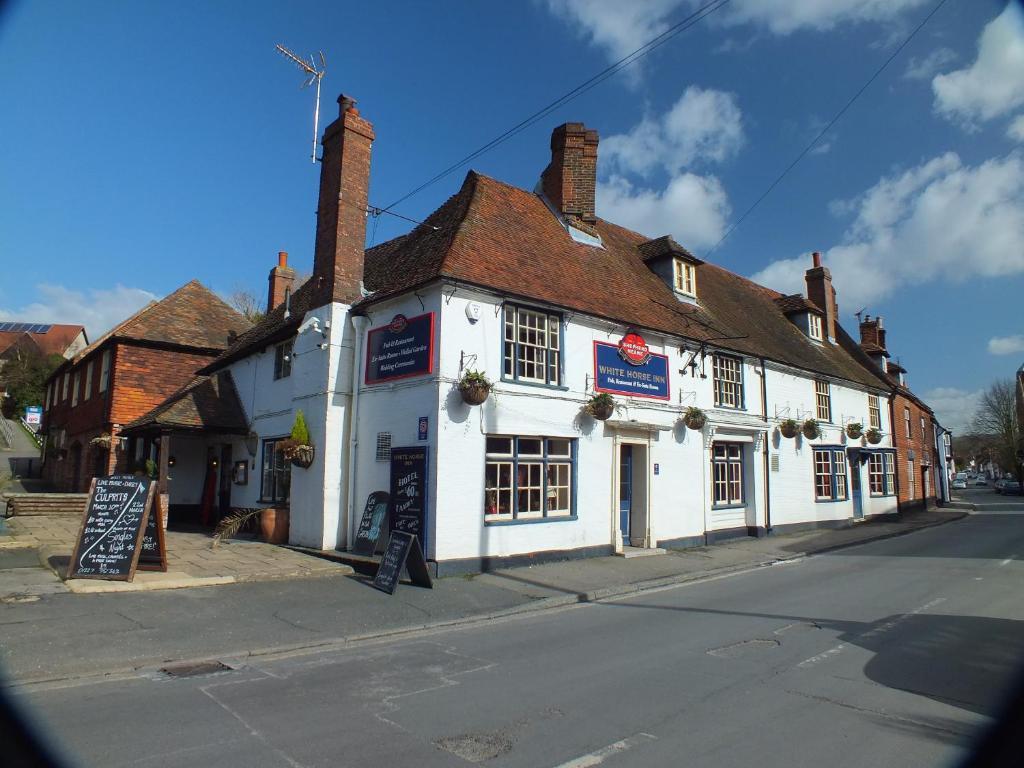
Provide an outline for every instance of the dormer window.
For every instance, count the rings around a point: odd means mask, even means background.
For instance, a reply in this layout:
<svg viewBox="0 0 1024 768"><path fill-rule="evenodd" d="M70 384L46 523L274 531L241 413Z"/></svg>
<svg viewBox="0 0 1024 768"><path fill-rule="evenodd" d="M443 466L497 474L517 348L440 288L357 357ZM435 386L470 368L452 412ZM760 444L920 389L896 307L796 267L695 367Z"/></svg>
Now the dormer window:
<svg viewBox="0 0 1024 768"><path fill-rule="evenodd" d="M676 291L692 297L696 297L696 289L695 285L696 279L695 265L680 258L673 258L674 272L674 288Z"/></svg>
<svg viewBox="0 0 1024 768"><path fill-rule="evenodd" d="M820 341L823 341L822 328L822 322L821 317L813 313L808 313L809 325L809 334L810 338Z"/></svg>

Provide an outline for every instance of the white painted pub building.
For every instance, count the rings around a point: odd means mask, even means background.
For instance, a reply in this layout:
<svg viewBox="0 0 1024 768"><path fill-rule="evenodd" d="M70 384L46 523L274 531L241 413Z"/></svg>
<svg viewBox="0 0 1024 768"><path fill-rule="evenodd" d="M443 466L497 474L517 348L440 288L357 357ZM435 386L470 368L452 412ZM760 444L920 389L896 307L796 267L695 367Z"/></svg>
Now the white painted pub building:
<svg viewBox="0 0 1024 768"><path fill-rule="evenodd" d="M459 191L412 232L364 252L372 127L343 96L339 118L325 130L313 278L292 293L293 273L284 261L270 273L269 315L200 374L235 385L216 388L244 413L248 437L218 433L216 427L182 430L156 412L138 422L170 429L172 521L176 496L200 482L183 465L199 466L214 444L228 443L235 464L230 491L231 506L290 506L290 543L327 550L350 548L369 493L391 490L391 522L412 516L428 557L442 574L545 559L622 552L624 547L687 547L735 536L756 536L804 527L835 526L896 511L888 384L840 324L829 271L815 259L807 273L807 296L784 296L695 257L668 237L650 239L595 216L597 133L572 122L554 129L551 162L531 192L470 172ZM274 446L289 435L298 409L302 409L316 454L308 469L288 464ZM458 385L468 371L483 373L493 386L482 405L467 405ZM593 396L610 393L615 407L608 419L594 418ZM873 442L847 434L851 422L876 431ZM799 431L808 419L818 422L818 437Z"/></svg>

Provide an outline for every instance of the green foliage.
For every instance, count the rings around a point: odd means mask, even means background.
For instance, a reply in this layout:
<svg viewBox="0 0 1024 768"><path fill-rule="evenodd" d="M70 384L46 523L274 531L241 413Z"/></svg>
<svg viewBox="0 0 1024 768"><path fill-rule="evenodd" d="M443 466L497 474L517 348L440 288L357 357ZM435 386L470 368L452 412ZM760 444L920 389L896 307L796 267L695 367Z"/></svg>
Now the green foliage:
<svg viewBox="0 0 1024 768"><path fill-rule="evenodd" d="M467 369L460 380L460 385L475 386L482 386L488 388L492 387L492 383L482 372L471 369Z"/></svg>
<svg viewBox="0 0 1024 768"><path fill-rule="evenodd" d="M588 404L593 408L605 408L609 406L614 406L615 401L611 394L607 393L598 393L591 398Z"/></svg>
<svg viewBox="0 0 1024 768"><path fill-rule="evenodd" d="M221 541L232 537L244 526L262 514L263 508L239 508L232 508L229 514L220 520L214 531L211 547L216 547Z"/></svg>
<svg viewBox="0 0 1024 768"><path fill-rule="evenodd" d="M145 470L146 474L149 478L154 480L158 478L158 466L156 462L152 459L147 459L145 462Z"/></svg>
<svg viewBox="0 0 1024 768"><path fill-rule="evenodd" d="M310 445L310 435L304 417L303 411L300 408L296 413L295 420L291 432L291 438L297 445Z"/></svg>
<svg viewBox="0 0 1024 768"><path fill-rule="evenodd" d="M24 409L28 406L44 404L46 380L57 367L66 360L59 354L45 356L40 353L18 349L10 352L6 357L0 370L0 391L6 389L9 395L2 404L4 413L11 418L24 414Z"/></svg>

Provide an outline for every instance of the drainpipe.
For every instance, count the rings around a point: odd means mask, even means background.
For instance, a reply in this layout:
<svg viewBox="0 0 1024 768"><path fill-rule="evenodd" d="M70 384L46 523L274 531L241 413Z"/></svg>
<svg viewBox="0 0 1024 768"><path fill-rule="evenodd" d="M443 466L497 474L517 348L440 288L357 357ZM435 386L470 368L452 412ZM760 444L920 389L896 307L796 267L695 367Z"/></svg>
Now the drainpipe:
<svg viewBox="0 0 1024 768"><path fill-rule="evenodd" d="M901 504L899 499L901 487L899 476L899 464L897 461L899 454L897 450L896 439L895 402L895 392L891 392L889 398L890 428L890 440L893 451L893 460L894 470L893 474L895 487L894 488L897 500L897 514L901 513Z"/></svg>
<svg viewBox="0 0 1024 768"><path fill-rule="evenodd" d="M369 317L351 314L350 318L354 329L352 379L352 394L349 423L350 433L348 451L347 490L346 507L348 518L348 547L350 550L355 540L356 524L354 503L355 501L355 486L356 454L358 443L358 409L360 385L360 377L362 356L361 351L363 336L369 324Z"/></svg>
<svg viewBox="0 0 1024 768"><path fill-rule="evenodd" d="M769 437L770 431L766 428L762 451L763 457L764 492L765 520L765 530L766 536L771 531L770 473L769 456ZM761 357L760 362L760 371L762 402L762 415L766 424L768 414L765 358Z"/></svg>

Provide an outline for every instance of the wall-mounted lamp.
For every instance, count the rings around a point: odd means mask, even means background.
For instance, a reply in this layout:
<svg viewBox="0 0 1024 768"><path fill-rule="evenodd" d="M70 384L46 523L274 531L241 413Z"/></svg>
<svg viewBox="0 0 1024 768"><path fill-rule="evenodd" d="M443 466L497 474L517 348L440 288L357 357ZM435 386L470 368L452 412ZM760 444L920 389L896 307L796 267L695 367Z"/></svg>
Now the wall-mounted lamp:
<svg viewBox="0 0 1024 768"><path fill-rule="evenodd" d="M168 466L173 468L176 464L176 456L172 455L168 457Z"/></svg>
<svg viewBox="0 0 1024 768"><path fill-rule="evenodd" d="M255 457L257 453L259 442L259 435L251 430L245 438L246 449L251 456Z"/></svg>

